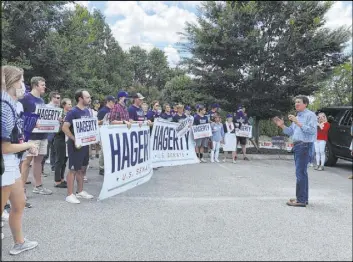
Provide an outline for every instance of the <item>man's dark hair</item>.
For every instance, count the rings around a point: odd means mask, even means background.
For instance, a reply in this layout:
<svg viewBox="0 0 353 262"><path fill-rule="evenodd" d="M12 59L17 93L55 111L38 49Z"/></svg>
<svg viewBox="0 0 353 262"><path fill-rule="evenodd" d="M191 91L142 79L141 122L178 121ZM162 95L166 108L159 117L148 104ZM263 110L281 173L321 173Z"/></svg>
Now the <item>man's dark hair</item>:
<svg viewBox="0 0 353 262"><path fill-rule="evenodd" d="M307 96L301 95L299 95L295 97L294 101L298 99L302 100L305 105L309 105L309 100Z"/></svg>
<svg viewBox="0 0 353 262"><path fill-rule="evenodd" d="M36 77L32 77L30 82L31 86L32 90L34 86L38 86L40 81L45 82L45 79L42 77L34 76Z"/></svg>
<svg viewBox="0 0 353 262"><path fill-rule="evenodd" d="M57 91L53 91L51 92L50 92L49 96L50 100L54 97L58 95L59 95L61 94Z"/></svg>
<svg viewBox="0 0 353 262"><path fill-rule="evenodd" d="M75 100L78 104L79 101L79 98L82 98L83 100L83 92L86 90L80 89L76 91L75 94Z"/></svg>

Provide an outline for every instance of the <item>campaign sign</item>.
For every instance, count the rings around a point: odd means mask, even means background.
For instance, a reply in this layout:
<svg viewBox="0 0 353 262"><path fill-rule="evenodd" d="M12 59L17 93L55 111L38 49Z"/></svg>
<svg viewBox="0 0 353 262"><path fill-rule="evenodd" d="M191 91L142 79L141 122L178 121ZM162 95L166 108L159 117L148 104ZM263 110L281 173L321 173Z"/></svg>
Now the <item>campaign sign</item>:
<svg viewBox="0 0 353 262"><path fill-rule="evenodd" d="M272 138L272 142L273 146L275 146L281 148L285 146L285 140L284 136L275 136L273 137Z"/></svg>
<svg viewBox="0 0 353 262"><path fill-rule="evenodd" d="M194 139L205 138L207 137L211 137L212 135L211 127L209 123L205 124L204 124L192 126L192 128Z"/></svg>
<svg viewBox="0 0 353 262"><path fill-rule="evenodd" d="M59 131L60 125L59 119L62 115L63 109L61 108L52 107L45 105L37 105L36 107L35 114L39 114L39 119L37 123L37 126L33 129L32 133L56 133Z"/></svg>
<svg viewBox="0 0 353 262"><path fill-rule="evenodd" d="M245 124L241 125L240 129L236 129L236 136L240 137L244 137L251 138L252 136L252 126L250 125L243 125Z"/></svg>
<svg viewBox="0 0 353 262"><path fill-rule="evenodd" d="M153 171L150 150L150 128L146 125L139 126L138 124L133 124L129 130L126 125L104 125L100 127L101 142L104 153L104 182L98 199L101 200L113 196L147 182L153 176Z"/></svg>
<svg viewBox="0 0 353 262"><path fill-rule="evenodd" d="M236 151L237 145L237 139L235 133L225 133L223 149L223 151L230 152Z"/></svg>
<svg viewBox="0 0 353 262"><path fill-rule="evenodd" d="M178 137L177 132L177 128L179 127L179 123L174 123L159 119L156 119L153 126L151 137L151 145L152 165L155 169L157 167L168 166L172 166L183 165L188 164L199 163L198 159L196 155L194 146L193 141L191 137L190 132L185 133L184 136Z"/></svg>
<svg viewBox="0 0 353 262"><path fill-rule="evenodd" d="M99 137L98 119L95 117L91 117L89 118L74 119L73 121L73 125L75 140L75 144L78 146L86 146L91 144L95 144L100 141L99 140L100 136Z"/></svg>
<svg viewBox="0 0 353 262"><path fill-rule="evenodd" d="M179 137L183 137L190 129L193 124L194 120L195 119L191 116L190 116L185 119L178 125L176 129L178 138Z"/></svg>

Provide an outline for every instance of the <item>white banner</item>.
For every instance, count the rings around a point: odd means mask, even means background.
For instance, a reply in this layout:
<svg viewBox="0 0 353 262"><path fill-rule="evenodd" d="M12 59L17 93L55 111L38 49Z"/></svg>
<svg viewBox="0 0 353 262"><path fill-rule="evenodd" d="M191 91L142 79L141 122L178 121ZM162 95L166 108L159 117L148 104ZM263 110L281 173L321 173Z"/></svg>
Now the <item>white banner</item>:
<svg viewBox="0 0 353 262"><path fill-rule="evenodd" d="M87 146L85 145L96 144L100 140L98 124L98 119L95 117L91 117L89 118L74 119L73 121L73 125L75 140L76 145Z"/></svg>
<svg viewBox="0 0 353 262"><path fill-rule="evenodd" d="M189 131L181 137L177 137L177 127L181 124L166 121L160 119L156 119L153 126L151 137L151 147L152 163L153 167L172 166L199 163L199 161L195 152L195 149L192 137Z"/></svg>
<svg viewBox="0 0 353 262"><path fill-rule="evenodd" d="M102 145L102 149L104 152L104 182L98 199L101 200L113 196L147 182L152 177L153 171L150 151L150 137L149 132L150 128L146 125L140 126L137 124L133 124L129 130L125 125L104 125L100 127L100 132Z"/></svg>
<svg viewBox="0 0 353 262"><path fill-rule="evenodd" d="M236 136L240 137L244 137L251 138L252 136L252 126L250 125L246 125L242 124L240 129L236 129Z"/></svg>
<svg viewBox="0 0 353 262"><path fill-rule="evenodd" d="M33 129L32 133L56 133L59 131L60 125L59 119L62 115L63 110L62 108L58 108L52 107L45 105L37 105L36 107L35 114L37 114L40 116L37 122L37 127Z"/></svg>
<svg viewBox="0 0 353 262"><path fill-rule="evenodd" d="M225 144L223 146L223 151L236 151L237 145L237 139L235 133L225 133L224 142Z"/></svg>
<svg viewBox="0 0 353 262"><path fill-rule="evenodd" d="M204 124L192 126L193 133L194 139L204 138L209 137L213 136L212 135L211 127L209 123L205 124Z"/></svg>
<svg viewBox="0 0 353 262"><path fill-rule="evenodd" d="M193 116L189 116L181 122L177 127L176 129L178 138L179 137L183 137L190 129L193 124L194 120L194 118Z"/></svg>

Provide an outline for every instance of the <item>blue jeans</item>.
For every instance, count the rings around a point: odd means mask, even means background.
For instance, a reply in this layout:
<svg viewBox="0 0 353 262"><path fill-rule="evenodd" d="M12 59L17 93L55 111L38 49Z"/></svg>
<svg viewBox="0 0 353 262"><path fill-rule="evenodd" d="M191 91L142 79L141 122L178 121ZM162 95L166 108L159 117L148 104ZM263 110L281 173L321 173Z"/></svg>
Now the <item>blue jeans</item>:
<svg viewBox="0 0 353 262"><path fill-rule="evenodd" d="M303 203L308 202L308 195L309 191L308 186L308 171L307 173L308 164L310 160L310 153L312 146L313 143L299 143L295 145L293 149L294 153L294 157L296 169L296 197L298 202Z"/></svg>
<svg viewBox="0 0 353 262"><path fill-rule="evenodd" d="M313 163L315 158L315 147L313 142L311 147L309 147L309 163Z"/></svg>

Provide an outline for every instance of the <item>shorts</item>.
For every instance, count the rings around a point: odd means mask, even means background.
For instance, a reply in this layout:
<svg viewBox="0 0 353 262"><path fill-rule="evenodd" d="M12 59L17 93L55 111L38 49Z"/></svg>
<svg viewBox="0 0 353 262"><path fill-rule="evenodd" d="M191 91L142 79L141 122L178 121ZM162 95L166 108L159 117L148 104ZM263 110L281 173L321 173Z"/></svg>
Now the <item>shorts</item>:
<svg viewBox="0 0 353 262"><path fill-rule="evenodd" d="M47 154L48 140L49 139L45 139L41 140L30 140L27 142L31 142L35 143L38 148L38 155L36 155L30 154L28 151L27 157L30 156L36 156L41 155L45 156Z"/></svg>
<svg viewBox="0 0 353 262"><path fill-rule="evenodd" d="M247 138L245 137L238 137L237 135L237 144L240 143L240 145L246 145L247 143Z"/></svg>
<svg viewBox="0 0 353 262"><path fill-rule="evenodd" d="M4 161L4 172L1 176L1 186L8 186L14 184L17 179L21 178L21 175L19 167L20 159L14 154L5 154L3 155Z"/></svg>
<svg viewBox="0 0 353 262"><path fill-rule="evenodd" d="M67 146L68 154L69 164L68 168L71 170L78 171L82 169L82 167L87 167L89 162L89 146L84 146L79 149L76 148L72 140L67 141Z"/></svg>
<svg viewBox="0 0 353 262"><path fill-rule="evenodd" d="M195 139L196 148L197 147L208 147L209 138L207 137L208 138L203 138Z"/></svg>

